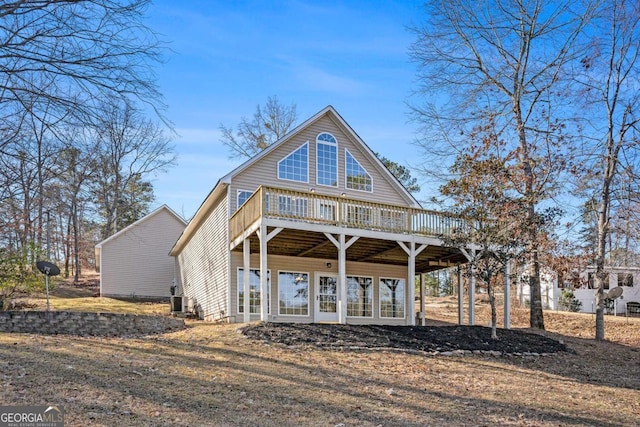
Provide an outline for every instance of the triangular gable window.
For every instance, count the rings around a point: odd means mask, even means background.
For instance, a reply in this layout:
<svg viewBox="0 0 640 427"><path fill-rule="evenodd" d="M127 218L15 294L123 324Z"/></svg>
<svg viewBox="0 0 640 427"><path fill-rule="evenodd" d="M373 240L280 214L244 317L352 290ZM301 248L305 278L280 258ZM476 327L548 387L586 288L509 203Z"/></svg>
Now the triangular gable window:
<svg viewBox="0 0 640 427"><path fill-rule="evenodd" d="M308 142L307 142L288 155L278 162L278 179L302 182L308 182Z"/></svg>
<svg viewBox="0 0 640 427"><path fill-rule="evenodd" d="M351 154L348 150L345 149L346 182L346 188L355 190L372 192L372 177L367 172Z"/></svg>

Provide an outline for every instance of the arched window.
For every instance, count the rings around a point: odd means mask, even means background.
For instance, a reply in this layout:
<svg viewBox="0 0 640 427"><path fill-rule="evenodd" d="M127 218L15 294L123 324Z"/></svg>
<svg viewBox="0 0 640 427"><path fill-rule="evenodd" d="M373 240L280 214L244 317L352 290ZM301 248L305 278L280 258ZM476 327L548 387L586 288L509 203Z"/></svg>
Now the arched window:
<svg viewBox="0 0 640 427"><path fill-rule="evenodd" d="M316 139L317 166L316 171L318 185L337 187L338 183L337 146L337 140L329 133L323 132L318 135Z"/></svg>

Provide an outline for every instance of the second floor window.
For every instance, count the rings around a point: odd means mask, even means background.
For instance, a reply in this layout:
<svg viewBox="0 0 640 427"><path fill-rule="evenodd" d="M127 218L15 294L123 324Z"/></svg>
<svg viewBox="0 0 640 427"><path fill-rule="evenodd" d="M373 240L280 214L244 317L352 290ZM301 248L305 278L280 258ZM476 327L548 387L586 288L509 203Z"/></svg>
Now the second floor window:
<svg viewBox="0 0 640 427"><path fill-rule="evenodd" d="M308 182L308 143L305 143L282 159L278 163L278 179L302 182Z"/></svg>
<svg viewBox="0 0 640 427"><path fill-rule="evenodd" d="M241 206L250 198L253 193L254 192L243 190L238 190L237 193L237 209Z"/></svg>
<svg viewBox="0 0 640 427"><path fill-rule="evenodd" d="M345 150L346 185L346 188L362 191L372 192L372 177L351 154L348 150Z"/></svg>
<svg viewBox="0 0 640 427"><path fill-rule="evenodd" d="M330 133L320 133L316 139L317 145L317 184L328 186L337 187L338 183L337 148L337 141Z"/></svg>

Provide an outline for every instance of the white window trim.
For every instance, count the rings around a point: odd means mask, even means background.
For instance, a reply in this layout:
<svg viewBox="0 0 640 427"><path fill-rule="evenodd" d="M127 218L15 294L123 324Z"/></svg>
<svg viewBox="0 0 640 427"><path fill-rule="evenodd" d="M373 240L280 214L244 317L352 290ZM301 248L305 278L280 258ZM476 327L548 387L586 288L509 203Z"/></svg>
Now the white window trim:
<svg viewBox="0 0 640 427"><path fill-rule="evenodd" d="M345 189L350 190L368 193L374 193L374 182L373 175L369 173L367 169L363 166L349 150L345 148L345 153L344 164L345 172L344 185ZM348 174L347 167L347 153L352 157L371 179L371 190L362 190L353 188L349 188L347 185Z"/></svg>
<svg viewBox="0 0 640 427"><path fill-rule="evenodd" d="M307 318L311 317L312 313L311 300L312 302L311 293L311 285L312 275L308 272L300 271L282 270L278 270L277 298L278 312L278 316L291 317L302 317ZM279 295L280 281L280 277L279 277L281 273L303 274L307 274L307 285L308 289L307 294L307 315L299 314L282 314L280 311L280 302Z"/></svg>
<svg viewBox="0 0 640 427"><path fill-rule="evenodd" d="M406 302L407 294L407 279L400 277L378 277L378 292L379 296L378 301L378 308L379 318L384 319L406 319L407 313L407 300ZM381 307L382 303L382 296L381 298L382 293L380 290L380 283L383 279L400 280L404 281L403 304L403 311L404 317L390 317L382 316L382 311Z"/></svg>
<svg viewBox="0 0 640 427"><path fill-rule="evenodd" d="M375 281L373 276L366 276L356 275L352 274L347 276L347 281L349 276L350 277L359 277L371 279L371 316L353 316L347 315L347 317L357 319L357 318L364 319L370 319L374 317L375 297ZM347 296L347 300L345 303L348 307L348 298Z"/></svg>
<svg viewBox="0 0 640 427"><path fill-rule="evenodd" d="M308 150L309 140L290 152L277 162L277 176L278 180L293 182L304 183L309 183L310 169L309 165L310 163L309 148ZM306 145L307 147L307 181L302 181L284 178L280 177L280 164L292 154L296 151L300 149Z"/></svg>
<svg viewBox="0 0 640 427"><path fill-rule="evenodd" d="M240 293L240 286L244 284L239 283L240 279L240 270L243 270L243 267L238 266L236 272L237 292L236 290L237 301L236 310L237 314L244 314L244 312L240 312L240 301L239 297ZM269 268L267 271L267 292L270 297L269 289L271 285L271 271ZM250 271L255 270L259 271L261 268L250 268ZM260 312L256 313L250 313L250 315L259 316ZM268 304L268 312L270 312L270 301ZM262 294L261 296L261 302L262 300ZM260 291L261 293L261 288Z"/></svg>
<svg viewBox="0 0 640 427"><path fill-rule="evenodd" d="M332 188L339 188L339 160L338 162L339 151L337 139L335 136L328 132L320 132L316 137L316 185L321 186ZM336 147L336 184L334 185L323 184L319 183L319 170L318 165L319 157L318 152L320 143L322 144ZM325 141L321 141L318 139L321 134L327 134L331 136L336 142Z"/></svg>

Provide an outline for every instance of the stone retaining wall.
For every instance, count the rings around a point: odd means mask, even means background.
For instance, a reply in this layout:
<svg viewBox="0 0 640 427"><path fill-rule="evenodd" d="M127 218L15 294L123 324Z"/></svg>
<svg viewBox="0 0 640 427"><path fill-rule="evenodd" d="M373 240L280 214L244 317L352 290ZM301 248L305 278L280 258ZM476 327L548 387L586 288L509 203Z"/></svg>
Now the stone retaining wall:
<svg viewBox="0 0 640 427"><path fill-rule="evenodd" d="M117 336L136 336L169 332L184 329L185 325L182 319L159 316L107 313L56 311L49 312L35 311L6 311L0 313L0 332L55 334L110 337Z"/></svg>

